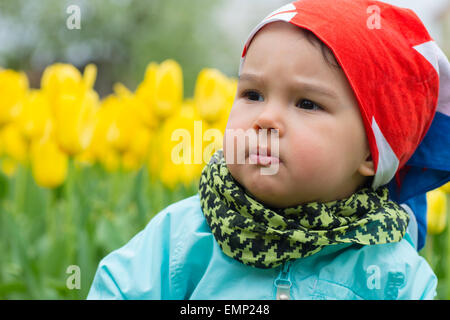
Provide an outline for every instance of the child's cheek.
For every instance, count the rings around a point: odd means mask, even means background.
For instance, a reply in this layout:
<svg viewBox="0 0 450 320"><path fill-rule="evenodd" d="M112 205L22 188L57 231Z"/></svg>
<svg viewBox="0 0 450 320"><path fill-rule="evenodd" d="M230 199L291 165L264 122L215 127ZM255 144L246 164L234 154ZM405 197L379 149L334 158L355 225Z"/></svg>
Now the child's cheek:
<svg viewBox="0 0 450 320"><path fill-rule="evenodd" d="M321 139L317 135L314 137L310 137L294 143L290 157L289 162L292 167L293 175L298 179L306 182L321 181L325 181L335 176L336 170L340 170L341 162L339 151L335 143L327 139Z"/></svg>
<svg viewBox="0 0 450 320"><path fill-rule="evenodd" d="M243 107L241 103L235 103L232 108L229 115L227 123L226 129L230 129L234 130L241 129L245 131L246 130L250 127L252 122L250 116L249 110L244 105Z"/></svg>
<svg viewBox="0 0 450 320"><path fill-rule="evenodd" d="M245 153L246 146L249 142L248 138L245 138L245 135L248 134L248 130L252 128L255 121L256 115L253 113L257 112L247 106L236 103L230 112L225 132L223 139L223 148L225 153L225 157L227 157L227 150L236 157L238 153ZM229 148L234 147L234 151L227 149L227 144ZM238 161L234 158L234 162Z"/></svg>

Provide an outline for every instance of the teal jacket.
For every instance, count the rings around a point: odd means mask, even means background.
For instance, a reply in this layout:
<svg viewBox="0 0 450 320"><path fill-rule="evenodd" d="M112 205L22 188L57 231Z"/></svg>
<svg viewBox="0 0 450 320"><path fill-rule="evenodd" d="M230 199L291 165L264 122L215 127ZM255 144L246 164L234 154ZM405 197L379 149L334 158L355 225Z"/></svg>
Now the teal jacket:
<svg viewBox="0 0 450 320"><path fill-rule="evenodd" d="M214 238L201 210L198 194L168 206L155 216L146 227L121 248L114 251L100 261L87 299L230 299L234 300L245 299L254 300L279 298L284 299L433 299L436 293L437 279L427 262L418 254L408 232L402 241L388 244L365 246L354 244L329 245L314 255L288 262L279 267L271 269L259 269L245 265L225 255Z"/></svg>

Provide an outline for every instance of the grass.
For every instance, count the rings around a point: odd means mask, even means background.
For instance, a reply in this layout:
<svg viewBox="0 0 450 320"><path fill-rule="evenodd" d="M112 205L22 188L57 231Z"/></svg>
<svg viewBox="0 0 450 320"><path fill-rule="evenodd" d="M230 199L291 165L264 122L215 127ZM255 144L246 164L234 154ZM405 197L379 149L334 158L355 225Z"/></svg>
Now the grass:
<svg viewBox="0 0 450 320"><path fill-rule="evenodd" d="M108 253L122 246L146 225L155 214L170 204L197 193L196 184L189 187L180 186L177 190L169 190L157 181L150 181L146 167L137 172L106 172L99 166L76 168L71 161L68 178L63 186L52 190L43 188L36 185L29 169L21 166L12 178L0 176L0 249L3 254L0 260L0 299L85 299L87 295L99 262ZM66 282L72 273L65 273L71 264L79 267L81 278L80 289L68 289Z"/></svg>

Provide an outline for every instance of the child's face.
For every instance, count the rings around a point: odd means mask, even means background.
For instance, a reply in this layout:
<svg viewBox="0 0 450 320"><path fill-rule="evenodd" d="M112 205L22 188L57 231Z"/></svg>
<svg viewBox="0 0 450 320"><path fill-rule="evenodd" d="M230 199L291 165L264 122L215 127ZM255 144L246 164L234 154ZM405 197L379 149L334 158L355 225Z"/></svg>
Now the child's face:
<svg viewBox="0 0 450 320"><path fill-rule="evenodd" d="M273 175L261 175L261 164L249 164L249 150L246 146L245 164L237 164L236 159L227 159L227 165L232 175L248 192L267 205L280 208L315 201L324 202L349 197L364 181L366 176L373 175L373 166L363 124L357 102L343 71L330 65L324 58L319 47L309 42L299 28L284 22L276 22L267 25L257 33L248 50L239 81L235 101L228 120L227 129L253 129L257 132L262 129L277 129L279 137L279 165L277 173ZM225 134L223 146L225 155L227 155ZM268 141L270 149L270 135Z"/></svg>

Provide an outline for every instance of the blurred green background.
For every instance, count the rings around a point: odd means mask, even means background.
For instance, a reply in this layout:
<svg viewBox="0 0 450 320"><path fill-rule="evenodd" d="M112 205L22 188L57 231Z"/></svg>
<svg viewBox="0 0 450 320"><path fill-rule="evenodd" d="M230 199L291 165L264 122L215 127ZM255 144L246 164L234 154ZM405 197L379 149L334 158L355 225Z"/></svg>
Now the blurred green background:
<svg viewBox="0 0 450 320"><path fill-rule="evenodd" d="M243 42L251 26L285 1L274 0L263 3L256 1L194 0L190 1L170 0L100 0L93 1L45 0L36 1L27 0L0 0L0 67L26 71L33 87L38 87L41 75L45 67L54 62L68 62L81 69L88 63L95 63L98 68L98 77L95 88L102 97L111 92L113 83L119 80L132 90L142 80L146 66L151 61L159 62L170 58L179 62L182 66L185 78L185 92L187 97L192 95L196 76L201 69L208 67L217 68L229 76L236 76ZM69 6L76 4L81 10L81 30L66 28L66 21L70 15L66 11ZM250 8L250 4L260 7L255 10Z"/></svg>

